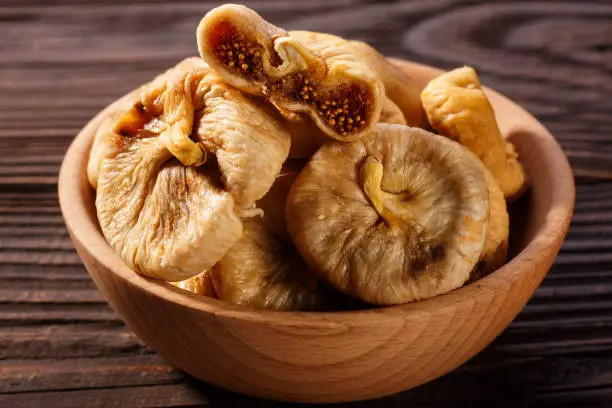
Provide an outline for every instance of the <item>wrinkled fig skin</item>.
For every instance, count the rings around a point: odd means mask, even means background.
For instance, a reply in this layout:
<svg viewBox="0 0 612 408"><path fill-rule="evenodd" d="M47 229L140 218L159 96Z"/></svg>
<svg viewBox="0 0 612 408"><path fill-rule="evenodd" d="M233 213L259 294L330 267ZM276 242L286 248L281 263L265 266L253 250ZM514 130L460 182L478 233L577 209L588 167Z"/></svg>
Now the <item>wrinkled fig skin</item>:
<svg viewBox="0 0 612 408"><path fill-rule="evenodd" d="M94 189L97 188L97 183L98 175L102 162L108 151L112 146L112 140L116 137L115 127L124 112L128 111L134 107L138 102L143 91L149 84L145 84L123 97L118 103L118 107L104 119L94 134L94 138L87 165L87 175L89 183Z"/></svg>
<svg viewBox="0 0 612 408"><path fill-rule="evenodd" d="M319 309L325 305L325 298L316 278L312 276L300 254L294 246L286 229L284 215L284 207L289 189L296 177L302 162L293 161L286 165L269 192L257 204L264 212L263 217L253 217L243 221L244 232L241 238L227 253L213 269L212 274L213 282L220 299L230 303L277 310L308 310Z"/></svg>
<svg viewBox="0 0 612 408"><path fill-rule="evenodd" d="M229 193L220 189L216 182L215 169L185 167L175 160L157 138L131 139L115 136L114 147L103 161L100 169L96 197L96 209L102 232L109 243L132 269L144 275L169 281L177 281L187 279L214 265L240 237L242 233L241 221L235 213L233 201Z"/></svg>
<svg viewBox="0 0 612 408"><path fill-rule="evenodd" d="M506 199L513 200L525 190L527 182L526 174L511 143L505 141L498 127L493 109L481 86L476 72L471 67L462 67L446 73L432 80L422 92L421 99L431 125L436 131L443 135L459 142L479 157L491 172L497 181Z"/></svg>
<svg viewBox="0 0 612 408"><path fill-rule="evenodd" d="M142 91L139 102L142 107L135 112L133 106L120 117L116 124L117 133L130 137L158 136L171 153L185 164L203 164L182 161L189 149L184 146L195 146L200 153L215 155L223 182L239 206L249 206L264 195L273 182L288 154L291 141L290 136L279 121L257 106L255 102L246 98L237 90L229 86L199 58L188 58L156 79ZM195 127L195 143L190 136Z"/></svg>
<svg viewBox="0 0 612 408"><path fill-rule="evenodd" d="M171 284L175 286L197 295L205 296L213 298L217 298L212 281L210 272L211 271L207 270L188 279L182 281L176 282L171 282Z"/></svg>
<svg viewBox="0 0 612 408"><path fill-rule="evenodd" d="M219 76L213 74L215 78L215 84L203 93L206 106L200 111L196 112L196 120L197 138L207 151L215 155L222 176L222 180L238 204L247 207L264 196L273 183L289 153L291 137L281 122L269 115L255 103L244 97L239 91L224 84Z"/></svg>
<svg viewBox="0 0 612 408"><path fill-rule="evenodd" d="M337 289L372 304L391 305L423 299L447 292L465 283L478 260L484 245L489 209L487 188L481 163L473 154L455 142L420 129L397 125L379 124L361 140L353 143L330 142L318 150L300 174L290 190L286 207L288 229L297 247L312 269L326 279Z"/></svg>
<svg viewBox="0 0 612 408"><path fill-rule="evenodd" d="M487 183L489 196L489 221L486 238L480 261L484 273L487 274L501 267L506 262L508 251L509 225L509 216L504 195L493 175L485 167L485 178Z"/></svg>
<svg viewBox="0 0 612 408"><path fill-rule="evenodd" d="M101 229L110 244L134 270L144 275L168 281L184 280L212 267L242 235L240 216L248 216L255 202L264 196L273 183L288 155L291 138L280 122L239 91L229 86L199 58L189 58L138 90L119 112L101 126L97 132L88 165L88 178L96 190L96 206ZM179 160L192 144L206 154L207 162L188 167ZM187 133L170 131L176 124Z"/></svg>
<svg viewBox="0 0 612 408"><path fill-rule="evenodd" d="M292 34L267 22L255 12L243 6L229 4L218 7L205 14L197 29L198 47L202 58L229 83L243 91L255 95L264 96L281 108L294 112L305 112L313 119L319 128L329 136L341 140L357 140L378 121L384 100L384 87L370 66L363 62L349 43L341 38L314 33L301 34L299 42Z"/></svg>
<svg viewBox="0 0 612 408"><path fill-rule="evenodd" d="M203 101L194 97L190 91L195 88L210 71L208 67L196 58L187 58L157 77L146 86L141 89L139 98L120 115L115 124L115 132L126 137L149 137L155 135L159 138L161 143L185 166L197 166L206 161L206 152L194 141L190 139L193 124L194 112Z"/></svg>
<svg viewBox="0 0 612 408"><path fill-rule="evenodd" d="M405 117L401 110L391 99L387 97L383 106L379 120L379 123L381 123L407 125L407 122Z"/></svg>
<svg viewBox="0 0 612 408"><path fill-rule="evenodd" d="M350 43L369 65L373 68L384 85L386 94L399 108L404 116L408 126L417 127L428 129L429 125L420 100L421 87L417 86L415 82L402 71L391 63L381 54L377 50L366 43L361 41L350 41ZM382 122L391 123L391 122L381 120Z"/></svg>
<svg viewBox="0 0 612 408"><path fill-rule="evenodd" d="M98 183L98 176L103 159L107 154L110 143L110 139L115 136L113 129L118 116L118 114L116 113L103 121L95 134L87 166L87 174L88 180L91 186L96 190Z"/></svg>

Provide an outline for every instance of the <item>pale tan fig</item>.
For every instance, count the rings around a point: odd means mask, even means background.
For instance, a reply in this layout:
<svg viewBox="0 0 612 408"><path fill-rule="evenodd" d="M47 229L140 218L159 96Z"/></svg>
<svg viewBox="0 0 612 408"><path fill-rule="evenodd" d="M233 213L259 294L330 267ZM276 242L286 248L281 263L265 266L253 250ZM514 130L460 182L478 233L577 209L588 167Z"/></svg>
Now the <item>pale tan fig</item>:
<svg viewBox="0 0 612 408"><path fill-rule="evenodd" d="M503 193L493 175L485 167L485 179L487 183L489 196L489 222L484 247L480 259L481 266L484 273L489 273L501 267L506 261L508 250L509 226L509 217L505 199Z"/></svg>
<svg viewBox="0 0 612 408"><path fill-rule="evenodd" d="M474 155L457 143L421 129L398 125L378 124L356 143L331 142L320 148L300 174L290 190L286 208L288 229L296 245L311 268L342 292L353 295L368 303L382 305L398 304L426 298L447 292L464 284L479 259L485 240L489 209L488 194L481 163Z"/></svg>
<svg viewBox="0 0 612 408"><path fill-rule="evenodd" d="M140 88L139 95L128 108L123 111L115 123L114 131L122 136L131 137L146 137L155 136L184 166L196 166L206 162L206 151L195 141L190 138L194 117L194 110L201 108L203 100L196 98L194 92L200 82L209 83L201 80L211 71L199 58L187 58L157 77L146 86Z"/></svg>
<svg viewBox="0 0 612 408"><path fill-rule="evenodd" d="M95 132L87 166L87 175L89 183L94 189L97 188L97 183L98 175L102 161L107 153L108 149L112 147L112 141L116 134L115 129L117 123L119 119L125 112L129 112L139 101L141 94L151 83L146 83L122 98L117 103L117 107L104 118L98 127ZM155 78L157 80L163 76L163 74ZM170 73L169 69L164 73Z"/></svg>
<svg viewBox="0 0 612 408"><path fill-rule="evenodd" d="M137 272L152 277L170 281L184 280L214 265L239 238L242 232L241 222L235 211L234 201L229 193L221 188L216 169L200 167L186 167L174 159L158 138L127 138L118 135L114 140L116 147L103 159L99 174L96 195L96 209L101 228L105 238L127 264Z"/></svg>
<svg viewBox="0 0 612 408"><path fill-rule="evenodd" d="M87 166L87 175L89 183L94 189L97 188L98 180L98 176L102 162L110 147L110 143L114 135L114 126L119 114L115 111L111 116L107 117L100 125L96 131L90 152L90 154Z"/></svg>
<svg viewBox="0 0 612 408"><path fill-rule="evenodd" d="M224 183L240 205L249 205L263 196L273 182L288 154L291 139L282 124L251 100L245 97L237 90L228 85L199 58L187 58L167 74L166 82L170 83L162 95L156 92L164 86L157 83L165 76L158 77L143 93L141 100L146 114L140 116L136 115L136 124L149 119L147 109L151 104L153 111L160 111L173 125L164 126L164 121L154 116L144 127L147 132L160 132L159 137L167 148L184 164L199 164L181 160L181 154L190 150L184 146L195 146L202 152L214 155ZM132 123L120 119L117 125L120 133L131 135L136 133L128 127ZM179 122L182 132L176 132L176 126ZM189 138L195 128L194 142Z"/></svg>
<svg viewBox="0 0 612 408"><path fill-rule="evenodd" d="M384 87L370 66L363 62L348 42L338 37L331 41L318 41L316 32L299 41L286 31L269 23L251 9L243 6L227 4L213 9L204 16L197 29L197 37L200 54L226 81L241 90L250 94L264 96L281 108L294 112L305 112L312 118L319 128L329 136L341 140L356 140L378 122L384 99Z"/></svg>
<svg viewBox="0 0 612 408"><path fill-rule="evenodd" d="M97 147L92 150L88 175L95 182L97 214L104 237L130 267L141 274L169 281L185 280L215 265L243 233L240 217L251 215L255 201L264 196L276 178L288 154L290 139L282 124L236 90L227 85L200 58L192 58L184 61L143 88L132 104L117 115L114 123L105 123L96 136ZM194 162L193 146L203 156Z"/></svg>
<svg viewBox="0 0 612 408"><path fill-rule="evenodd" d="M406 119L400 108L389 98L385 98L385 102L379 119L379 123L398 124L407 125Z"/></svg>
<svg viewBox="0 0 612 408"><path fill-rule="evenodd" d="M278 310L309 310L321 308L325 303L325 297L316 277L312 276L300 254L294 246L286 229L284 214L284 208L287 194L303 163L296 161L288 162L267 195L258 202L258 207L263 210L263 217L254 217L244 220L244 231L240 240L235 244L212 270L213 283L220 299L231 303Z"/></svg>
<svg viewBox="0 0 612 408"><path fill-rule="evenodd" d="M193 293L199 295L215 298L217 297L214 288L211 277L210 271L207 270L188 279L182 281L176 282L171 282L171 284L185 290Z"/></svg>
<svg viewBox="0 0 612 408"><path fill-rule="evenodd" d="M481 86L477 75L474 69L470 67L462 67L446 73L432 80L422 92L421 99L431 125L436 131L443 135L459 142L470 150L480 158L496 179L506 199L514 199L523 192L527 183L526 174L511 143L504 140L497 123L493 109Z"/></svg>

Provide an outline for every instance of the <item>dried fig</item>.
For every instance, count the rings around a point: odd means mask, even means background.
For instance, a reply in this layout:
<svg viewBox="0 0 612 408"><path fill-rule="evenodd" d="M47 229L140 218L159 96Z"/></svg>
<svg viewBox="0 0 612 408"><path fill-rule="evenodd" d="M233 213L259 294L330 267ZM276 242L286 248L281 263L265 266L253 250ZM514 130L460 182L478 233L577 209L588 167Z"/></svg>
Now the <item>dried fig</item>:
<svg viewBox="0 0 612 408"><path fill-rule="evenodd" d="M96 209L102 232L109 243L129 266L139 273L169 281L184 280L215 264L239 238L242 232L242 226L234 207L234 201L229 193L221 188L216 169L187 167L174 159L158 138L137 138L129 139L119 135L113 140L116 146L103 160L100 168L96 198ZM216 245L209 245L212 239Z"/></svg>
<svg viewBox="0 0 612 408"><path fill-rule="evenodd" d="M288 154L290 137L279 122L228 85L200 59L192 58L182 62L143 88L138 96L118 115L113 123L107 123L96 136L98 146L91 152L89 178L95 181L97 214L104 236L130 267L142 274L168 281L184 280L212 267L242 235L241 216L247 216L256 200L263 197L272 184ZM193 154L193 146L202 157Z"/></svg>
<svg viewBox="0 0 612 408"><path fill-rule="evenodd" d="M98 180L98 176L102 162L110 147L110 142L114 133L114 126L118 116L118 112L113 112L110 116L104 119L96 131L94 137L87 166L87 175L89 183L94 189L97 188Z"/></svg>
<svg viewBox="0 0 612 408"><path fill-rule="evenodd" d="M289 157L294 158L310 158L318 148L328 141L333 140L323 133L310 118L300 114L283 112L283 120L286 127L291 136L291 147ZM397 106L388 98L386 98L380 116L379 122L395 124L406 124L403 114Z"/></svg>
<svg viewBox="0 0 612 408"><path fill-rule="evenodd" d="M311 268L344 293L355 295L365 302L382 305L392 305L426 298L447 292L464 284L478 260L484 245L489 211L488 194L481 163L474 155L457 143L421 129L398 125L378 124L359 141L352 143L329 142L319 149L302 171L290 190L286 207L288 229L297 247Z"/></svg>
<svg viewBox="0 0 612 408"><path fill-rule="evenodd" d="M485 274L494 271L503 265L506 261L508 250L509 224L509 217L506 206L506 202L503 193L493 175L485 167L485 179L488 187L489 203L489 220L484 247L480 259L481 266Z"/></svg>
<svg viewBox="0 0 612 408"><path fill-rule="evenodd" d="M263 216L246 219L243 223L244 231L240 240L235 244L212 270L212 279L219 298L233 304L249 305L254 307L281 310L305 310L318 309L324 305L325 299L316 278L312 276L305 263L290 238L285 226L284 209L287 194L301 167L296 161L287 164L268 193L257 204L263 211Z"/></svg>
<svg viewBox="0 0 612 408"><path fill-rule="evenodd" d="M188 279L182 281L176 282L171 282L171 284L185 290L193 293L199 295L215 298L217 297L214 288L210 275L210 271L207 270Z"/></svg>
<svg viewBox="0 0 612 408"><path fill-rule="evenodd" d="M416 127L428 128L427 118L423 109L420 98L421 88L409 77L402 71L390 62L374 48L362 41L350 41L350 43L369 65L373 68L384 85L386 94L399 108L403 114L408 125Z"/></svg>
<svg viewBox="0 0 612 408"><path fill-rule="evenodd" d="M385 98L385 102L379 119L379 123L398 124L407 125L406 119L400 108L389 98Z"/></svg>
<svg viewBox="0 0 612 408"><path fill-rule="evenodd" d="M310 33L299 41L288 32L269 23L251 9L236 5L223 5L208 12L201 21L197 29L197 37L200 54L226 81L241 90L254 95L264 95L280 108L295 112L305 112L314 120L318 127L331 137L342 140L357 140L378 121L384 98L384 87L374 72L354 51L348 42L338 37L330 40L319 41L317 33Z"/></svg>
<svg viewBox="0 0 612 408"><path fill-rule="evenodd" d="M481 86L476 72L471 67L462 67L446 73L432 80L422 92L421 99L431 125L439 133L461 143L479 157L491 172L497 181L506 199L512 199L518 196L526 187L526 175L512 144L504 140L497 124L493 109Z"/></svg>

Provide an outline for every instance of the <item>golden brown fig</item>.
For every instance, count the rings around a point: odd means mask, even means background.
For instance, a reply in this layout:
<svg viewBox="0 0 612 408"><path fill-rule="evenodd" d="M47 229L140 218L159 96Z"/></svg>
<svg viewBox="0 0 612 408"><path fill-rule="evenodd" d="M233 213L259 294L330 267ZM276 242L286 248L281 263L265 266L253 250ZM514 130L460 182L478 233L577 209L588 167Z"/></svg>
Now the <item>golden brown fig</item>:
<svg viewBox="0 0 612 408"><path fill-rule="evenodd" d="M470 150L480 158L496 179L506 199L513 199L525 190L527 180L525 172L511 143L504 140L497 124L493 109L481 86L477 75L473 68L463 67L446 73L432 80L423 91L421 95L422 102L432 127L441 134L459 142Z"/></svg>
<svg viewBox="0 0 612 408"><path fill-rule="evenodd" d="M215 298L217 297L214 288L210 274L210 271L207 270L188 279L182 281L176 282L171 282L171 284L185 290L193 293L199 295Z"/></svg>
<svg viewBox="0 0 612 408"><path fill-rule="evenodd" d="M509 224L509 216L507 211L505 198L497 182L491 173L485 167L485 179L487 183L489 196L489 222L484 247L480 258L480 262L484 273L489 273L501 267L506 261L508 250Z"/></svg>
<svg viewBox="0 0 612 408"><path fill-rule="evenodd" d="M287 194L303 163L288 162L267 195L258 202L258 207L263 210L263 217L254 217L243 221L244 232L240 240L235 244L212 270L212 278L219 298L233 304L249 305L254 307L281 310L306 310L317 309L323 306L325 302L324 296L315 277L311 276L306 264L293 244L286 229L284 214L284 208Z"/></svg>
<svg viewBox="0 0 612 408"><path fill-rule="evenodd" d="M241 216L248 216L256 200L265 195L277 176L288 154L290 139L282 124L236 90L227 85L200 58L191 58L181 63L142 88L139 95L97 133L88 168L88 177L97 188L96 207L101 229L106 239L132 269L142 274L168 281L184 280L212 267L242 235ZM192 146L200 153L207 152L208 163L193 163ZM185 161L199 166L186 166Z"/></svg>
<svg viewBox="0 0 612 408"><path fill-rule="evenodd" d="M340 140L357 140L378 121L384 98L384 87L374 72L355 52L348 42L338 37L331 41L319 41L316 33L310 33L299 41L286 31L267 22L255 12L243 6L229 4L218 7L207 13L197 28L197 37L200 54L226 81L241 90L254 95L263 95L279 107L290 111L307 113L327 135Z"/></svg>
<svg viewBox="0 0 612 408"><path fill-rule="evenodd" d="M392 305L431 297L454 289L466 282L482 251L486 233L489 207L487 187L481 163L474 155L457 143L423 130L399 125L378 124L363 139L353 143L331 142L320 148L300 174L290 191L286 208L286 217L289 231L296 245L311 267L338 289L373 304Z"/></svg>

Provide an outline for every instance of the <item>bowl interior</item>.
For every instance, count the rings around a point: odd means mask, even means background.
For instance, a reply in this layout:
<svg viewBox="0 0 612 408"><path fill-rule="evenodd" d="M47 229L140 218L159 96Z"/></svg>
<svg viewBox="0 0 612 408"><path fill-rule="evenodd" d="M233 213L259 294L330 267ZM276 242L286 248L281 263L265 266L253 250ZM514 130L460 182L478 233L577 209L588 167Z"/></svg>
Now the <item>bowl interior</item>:
<svg viewBox="0 0 612 408"><path fill-rule="evenodd" d="M381 319L385 311L391 316L397 311L418 311L460 302L501 286L511 285L519 279L524 271L522 264L551 251L556 253L567 230L573 209L574 190L572 173L564 154L554 139L541 124L516 104L494 91L487 89L503 134L513 142L529 176L531 187L526 194L510 206L511 224L510 260L503 267L482 279L446 294L415 303L382 308L353 311L331 312L277 312L230 305L218 300L193 295L166 283L145 278L132 271L119 257L105 241L99 229L94 202L95 192L88 184L85 171L94 132L102 121L120 100L105 109L78 134L65 157L60 173L59 184L60 203L66 224L74 239L80 241L89 254L107 266L114 273L131 285L137 285L153 295L189 308L217 314L229 314L233 316L253 320L286 318L289 314L295 323L323 325L333 321L367 321ZM440 73L438 69L398 60L391 60L423 87L429 80Z"/></svg>

